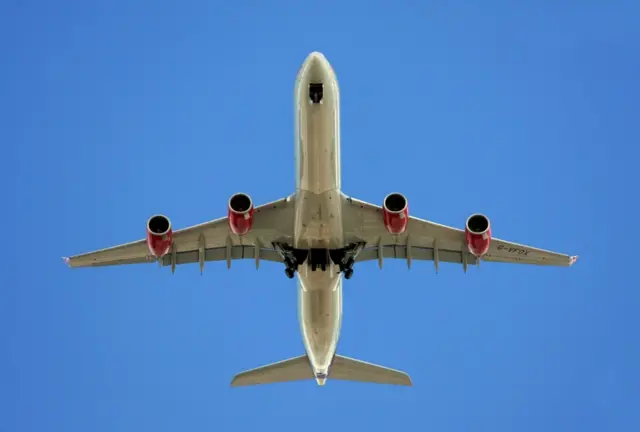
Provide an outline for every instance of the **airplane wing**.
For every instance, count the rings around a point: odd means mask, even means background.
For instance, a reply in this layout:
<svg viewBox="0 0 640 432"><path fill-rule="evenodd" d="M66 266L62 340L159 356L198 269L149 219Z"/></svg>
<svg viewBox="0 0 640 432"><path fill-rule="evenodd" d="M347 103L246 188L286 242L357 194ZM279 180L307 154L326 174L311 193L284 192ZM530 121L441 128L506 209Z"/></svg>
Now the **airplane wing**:
<svg viewBox="0 0 640 432"><path fill-rule="evenodd" d="M228 218L224 217L173 232L173 247L160 261L161 266L171 266L174 271L176 265L200 262L201 272L205 261L226 261L229 268L233 259L255 259L258 267L260 260L283 262L281 256L272 246L272 241L280 241L292 244L293 236L294 201L291 196L255 208L252 229L246 234L239 236L232 233L229 227ZM63 259L71 267L92 267L150 263L158 262L158 259L151 254L145 239Z"/></svg>
<svg viewBox="0 0 640 432"><path fill-rule="evenodd" d="M406 230L401 234L390 234L383 223L383 207L346 196L343 206L343 216L345 223L345 242L367 242L355 261L378 260L381 268L384 258L405 259L410 267L412 260L426 260L433 261L437 272L440 261L462 264L465 271L468 265L478 264L479 259L469 252L465 238L465 231L410 216ZM487 261L552 266L571 266L577 261L577 256L571 256L502 240L496 238L492 238L489 250L480 260Z"/></svg>

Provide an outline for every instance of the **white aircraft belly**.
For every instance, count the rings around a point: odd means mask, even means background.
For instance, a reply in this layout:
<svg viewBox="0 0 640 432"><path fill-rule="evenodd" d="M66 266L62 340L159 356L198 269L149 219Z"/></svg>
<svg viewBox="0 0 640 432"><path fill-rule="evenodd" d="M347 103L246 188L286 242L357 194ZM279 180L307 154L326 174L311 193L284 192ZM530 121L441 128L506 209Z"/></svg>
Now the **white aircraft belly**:
<svg viewBox="0 0 640 432"><path fill-rule="evenodd" d="M341 326L342 308L342 277L332 269L325 272L308 270L308 277L302 274L299 275L299 318L303 342L310 360L316 372L327 373L331 362L336 351Z"/></svg>
<svg viewBox="0 0 640 432"><path fill-rule="evenodd" d="M339 88L332 69L322 55L312 55L305 62L298 76L295 93L296 167L296 203L294 237L294 247L301 249L319 248L324 249L340 248L344 246L341 199L339 108ZM315 374L326 374L334 357L340 332L342 311L342 275L332 262L323 272L320 268L313 272L307 262L298 268L299 288L299 318L304 345ZM323 103L312 104L309 98L309 85L313 82L323 82Z"/></svg>
<svg viewBox="0 0 640 432"><path fill-rule="evenodd" d="M294 247L303 249L318 248L343 248L343 227L341 213L340 189L341 185L340 170L339 92L339 88L332 69L323 57L316 57L312 55L304 64L299 74L295 91L296 167L296 186L297 190L294 235ZM323 101L318 104L312 104L309 98L309 84L315 82L323 82Z"/></svg>
<svg viewBox="0 0 640 432"><path fill-rule="evenodd" d="M296 189L318 193L341 188L340 157L339 110L339 90L335 77L327 76L316 78L324 81L324 96L322 102L318 104L312 104L308 96L309 84L314 81L314 73L303 75L299 79L296 91L296 154L297 162Z"/></svg>

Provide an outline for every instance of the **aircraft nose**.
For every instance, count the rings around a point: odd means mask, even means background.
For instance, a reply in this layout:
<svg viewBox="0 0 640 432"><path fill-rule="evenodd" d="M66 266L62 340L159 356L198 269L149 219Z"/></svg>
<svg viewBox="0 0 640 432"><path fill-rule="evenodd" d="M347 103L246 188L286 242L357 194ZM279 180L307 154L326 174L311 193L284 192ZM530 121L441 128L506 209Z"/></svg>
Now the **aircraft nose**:
<svg viewBox="0 0 640 432"><path fill-rule="evenodd" d="M319 82L317 83L326 82L332 75L332 69L329 63L323 54L319 52L312 52L305 61L303 66L304 74L309 82Z"/></svg>
<svg viewBox="0 0 640 432"><path fill-rule="evenodd" d="M325 57L322 53L316 51L309 54L307 60L311 63L317 64L326 63L327 61Z"/></svg>

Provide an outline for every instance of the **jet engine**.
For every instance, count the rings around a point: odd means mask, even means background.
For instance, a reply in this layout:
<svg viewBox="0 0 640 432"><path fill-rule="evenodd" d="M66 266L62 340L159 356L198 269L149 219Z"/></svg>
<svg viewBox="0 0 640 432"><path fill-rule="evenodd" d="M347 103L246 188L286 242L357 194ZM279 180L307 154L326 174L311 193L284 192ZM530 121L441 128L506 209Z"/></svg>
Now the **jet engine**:
<svg viewBox="0 0 640 432"><path fill-rule="evenodd" d="M236 193L230 199L228 205L228 218L230 230L235 234L239 235L243 235L247 233L251 230L253 224L254 208L252 200L247 194L241 193Z"/></svg>
<svg viewBox="0 0 640 432"><path fill-rule="evenodd" d="M172 245L172 226L170 221L166 216L158 214L151 217L147 223L147 243L150 251L155 257L160 258L168 253Z"/></svg>
<svg viewBox="0 0 640 432"><path fill-rule="evenodd" d="M465 237L468 248L471 253L477 257L481 257L486 254L490 246L491 240L491 228L489 219L485 216L481 214L472 214L467 220L465 228Z"/></svg>
<svg viewBox="0 0 640 432"><path fill-rule="evenodd" d="M383 204L383 219L385 227L390 234L403 234L408 224L409 217L408 208L408 202L405 196L399 193L391 193L385 197Z"/></svg>

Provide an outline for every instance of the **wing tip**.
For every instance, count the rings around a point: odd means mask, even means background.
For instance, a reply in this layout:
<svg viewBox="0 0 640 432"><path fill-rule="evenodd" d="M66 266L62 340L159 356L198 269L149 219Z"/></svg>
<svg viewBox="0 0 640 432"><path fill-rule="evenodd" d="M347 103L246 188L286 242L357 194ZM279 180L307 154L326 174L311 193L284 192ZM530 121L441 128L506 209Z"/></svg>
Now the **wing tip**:
<svg viewBox="0 0 640 432"><path fill-rule="evenodd" d="M413 386L413 382L410 376L407 373L405 382L402 384L405 386L411 387Z"/></svg>
<svg viewBox="0 0 640 432"><path fill-rule="evenodd" d="M577 261L579 257L578 255L574 256L571 256L570 259L569 266L573 266Z"/></svg>

